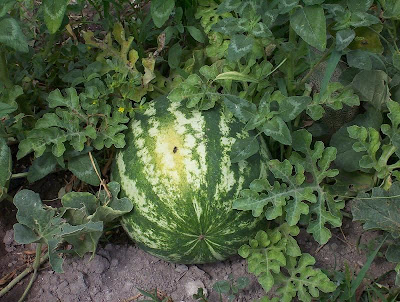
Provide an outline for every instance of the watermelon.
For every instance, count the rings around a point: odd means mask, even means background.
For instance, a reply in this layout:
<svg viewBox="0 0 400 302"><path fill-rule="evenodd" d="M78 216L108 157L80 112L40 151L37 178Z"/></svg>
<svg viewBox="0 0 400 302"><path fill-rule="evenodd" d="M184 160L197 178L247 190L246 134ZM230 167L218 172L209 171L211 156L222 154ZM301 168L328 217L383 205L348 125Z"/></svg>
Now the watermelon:
<svg viewBox="0 0 400 302"><path fill-rule="evenodd" d="M252 237L260 227L261 220L253 217L250 211L238 211L232 209L232 203L242 189L248 188L251 181L259 177L261 172L260 156L257 154L244 161L232 164L230 158L232 146L237 139L255 135L243 130L244 126L233 118L227 118L220 106L206 111L188 109L184 103L170 102L167 98L163 97L149 103L147 108L136 115L129 125L126 136L126 146L117 153L112 172L112 179L120 182L122 194L132 200L134 207L132 212L122 217L122 225L130 237L142 248L150 253L167 261L179 263L205 263L223 260L236 253L238 248Z"/></svg>

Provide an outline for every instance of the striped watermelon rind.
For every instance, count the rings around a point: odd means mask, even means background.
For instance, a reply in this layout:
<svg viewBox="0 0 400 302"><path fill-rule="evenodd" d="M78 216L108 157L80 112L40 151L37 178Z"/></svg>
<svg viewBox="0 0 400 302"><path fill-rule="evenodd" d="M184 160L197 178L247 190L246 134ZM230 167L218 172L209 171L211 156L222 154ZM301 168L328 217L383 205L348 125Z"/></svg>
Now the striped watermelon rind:
<svg viewBox="0 0 400 302"><path fill-rule="evenodd" d="M232 201L237 198L241 190L248 187L251 181L259 177L261 170L260 157L257 153L245 161L233 165L230 160L230 151L235 140L255 134L242 130L244 125L233 119L226 118L220 106L206 111L200 111L186 108L184 103L172 102L163 97L149 103L147 110L137 114L130 124L126 137L126 147L117 153L112 173L112 179L121 182L121 193L132 200L134 207L132 212L122 217L122 225L131 238L143 249L156 256L168 261L180 263L205 263L223 260L236 253L238 248L249 240L259 230L262 219L253 217L249 211L232 210Z"/></svg>

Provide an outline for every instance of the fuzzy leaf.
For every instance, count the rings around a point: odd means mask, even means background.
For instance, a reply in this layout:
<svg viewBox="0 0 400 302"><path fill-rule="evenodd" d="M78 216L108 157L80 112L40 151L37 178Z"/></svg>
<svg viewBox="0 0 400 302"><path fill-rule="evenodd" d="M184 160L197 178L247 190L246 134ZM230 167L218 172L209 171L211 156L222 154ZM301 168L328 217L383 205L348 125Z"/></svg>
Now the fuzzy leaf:
<svg viewBox="0 0 400 302"><path fill-rule="evenodd" d="M352 84L354 90L360 97L361 101L368 102L372 104L376 109L380 110L382 106L384 106L389 99L390 95L388 84L389 79L387 74L383 71L377 70L372 71L364 70L357 74L354 78Z"/></svg>
<svg viewBox="0 0 400 302"><path fill-rule="evenodd" d="M96 186L100 185L100 181L95 171L91 161L88 154L84 154L86 155L81 155L73 158L69 160L68 164L68 168L76 177L85 182L91 185ZM97 171L101 171L100 170L96 161L94 157L93 159L97 167Z"/></svg>
<svg viewBox="0 0 400 302"><path fill-rule="evenodd" d="M169 18L175 6L175 1L173 0L153 0L151 3L151 14L154 24L159 28L163 26L164 24Z"/></svg>
<svg viewBox="0 0 400 302"><path fill-rule="evenodd" d="M306 96L293 96L291 97L285 98L280 102L279 103L279 116L286 122L292 121L293 120L302 112L307 108L312 99L310 97Z"/></svg>
<svg viewBox="0 0 400 302"><path fill-rule="evenodd" d="M230 61L237 61L239 60L246 55L252 50L253 46L254 40L252 37L243 35L234 35L232 38L228 48L228 52L227 59Z"/></svg>
<svg viewBox="0 0 400 302"><path fill-rule="evenodd" d="M336 33L336 48L338 51L342 51L349 46L354 39L356 35L354 31L355 30L349 29L343 29L345 30L341 30Z"/></svg>
<svg viewBox="0 0 400 302"><path fill-rule="evenodd" d="M16 51L27 53L29 51L27 41L25 36L22 31L18 22L14 19L10 17L5 17L7 18L0 19L0 43L13 49Z"/></svg>
<svg viewBox="0 0 400 302"><path fill-rule="evenodd" d="M0 18L4 17L14 6L16 2L16 0L1 0L0 3Z"/></svg>
<svg viewBox="0 0 400 302"><path fill-rule="evenodd" d="M29 170L27 178L30 183L34 182L46 176L54 171L57 165L57 159L53 154L49 153L45 153L45 154L34 160Z"/></svg>
<svg viewBox="0 0 400 302"><path fill-rule="evenodd" d="M236 118L243 123L247 123L250 119L254 118L257 113L257 109L256 105L248 101L236 96L230 95L224 95L223 98L224 103L228 109Z"/></svg>
<svg viewBox="0 0 400 302"><path fill-rule="evenodd" d="M42 6L43 4L44 17L45 23L50 33L53 34L57 32L61 25L64 17L69 0L43 0Z"/></svg>
<svg viewBox="0 0 400 302"><path fill-rule="evenodd" d="M268 121L263 125L258 128L266 134L266 135L271 137L275 140L285 145L291 145L292 141L292 139L290 131L287 125L281 117L277 116L276 116L271 119L271 120Z"/></svg>
<svg viewBox="0 0 400 302"><path fill-rule="evenodd" d="M307 43L321 51L325 51L327 42L326 33L326 21L324 11L322 7L318 5L310 6L298 8L295 12L290 18L290 25L301 38Z"/></svg>
<svg viewBox="0 0 400 302"><path fill-rule="evenodd" d="M372 188L372 194L364 193L360 193L354 201L352 208L353 219L364 223L363 227L367 230L383 230L391 233L393 237L400 238L400 182L394 182L389 190L387 191L379 187Z"/></svg>
<svg viewBox="0 0 400 302"><path fill-rule="evenodd" d="M257 138L258 137L252 136L254 137L249 137L241 139L236 140L232 147L231 154L231 162L234 163L244 160L250 157L259 151L259 144Z"/></svg>

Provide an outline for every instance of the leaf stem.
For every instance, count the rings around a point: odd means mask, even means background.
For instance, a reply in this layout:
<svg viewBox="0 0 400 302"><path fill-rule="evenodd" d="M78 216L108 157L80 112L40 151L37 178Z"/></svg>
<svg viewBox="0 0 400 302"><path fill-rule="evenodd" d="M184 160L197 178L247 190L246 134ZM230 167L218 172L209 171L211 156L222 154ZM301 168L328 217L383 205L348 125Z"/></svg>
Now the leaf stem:
<svg viewBox="0 0 400 302"><path fill-rule="evenodd" d="M42 245L42 243L38 243L36 249L35 262L34 260L33 269L34 271L29 283L28 284L23 294L19 300L18 302L23 302L25 299L33 283L36 278L38 269L40 266L40 260Z"/></svg>
<svg viewBox="0 0 400 302"><path fill-rule="evenodd" d="M6 59L4 51L0 48L0 81L3 82L4 86L9 89L10 88L12 88L13 84L9 77Z"/></svg>
<svg viewBox="0 0 400 302"><path fill-rule="evenodd" d="M26 269L9 283L7 286L0 291L0 297L4 296L8 291L9 291L19 282L35 268L32 266L31 266ZM48 258L48 252L44 257L40 259L39 264L39 266L45 262ZM36 263L36 258L35 261Z"/></svg>
<svg viewBox="0 0 400 302"><path fill-rule="evenodd" d="M14 179L27 177L29 172L23 172L21 173L12 174L11 176L11 179Z"/></svg>

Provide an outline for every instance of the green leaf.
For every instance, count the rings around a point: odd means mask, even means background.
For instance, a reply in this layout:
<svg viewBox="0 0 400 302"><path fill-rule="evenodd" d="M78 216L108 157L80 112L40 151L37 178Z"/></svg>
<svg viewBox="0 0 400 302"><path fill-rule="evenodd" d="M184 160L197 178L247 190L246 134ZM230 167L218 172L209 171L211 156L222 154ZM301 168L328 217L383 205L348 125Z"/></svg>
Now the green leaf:
<svg viewBox="0 0 400 302"><path fill-rule="evenodd" d="M365 153L353 151L355 150L352 147L356 140L352 139L347 132L347 128L352 125L355 125L367 127L371 127L378 130L382 122L382 116L380 112L376 110L371 106L367 111L363 114L358 115L352 122L347 123L340 128L331 138L330 145L337 149L337 157L335 163L339 168L344 170L348 172L353 172L361 169L359 162Z"/></svg>
<svg viewBox="0 0 400 302"><path fill-rule="evenodd" d="M237 163L250 157L255 154L259 151L259 144L257 138L258 137L252 136L254 137L249 137L241 139L237 139L233 145L232 148L230 158L231 156L231 162L233 163Z"/></svg>
<svg viewBox="0 0 400 302"><path fill-rule="evenodd" d="M64 17L69 0L43 0L42 6L43 4L44 17L45 23L50 33L53 34L57 32L61 25Z"/></svg>
<svg viewBox="0 0 400 302"><path fill-rule="evenodd" d="M22 224L18 223L17 223L13 225L14 233L14 237L15 241L21 244L29 244L38 241L41 237L36 234L32 229Z"/></svg>
<svg viewBox="0 0 400 302"><path fill-rule="evenodd" d="M286 122L288 122L294 120L299 114L305 110L311 101L312 100L310 97L306 96L294 96L286 98L285 98L280 102L279 103L279 116Z"/></svg>
<svg viewBox="0 0 400 302"><path fill-rule="evenodd" d="M384 18L400 20L400 2L396 0L385 0L383 3L384 10L384 14L383 16Z"/></svg>
<svg viewBox="0 0 400 302"><path fill-rule="evenodd" d="M265 211L265 215L268 220L272 220L283 215L283 208L286 212L286 221L291 225L296 225L300 218L300 214L307 214L309 211L309 207L304 201L308 201L312 203L316 202L316 198L313 194L314 188L310 186L303 185L305 180L304 171L300 165L296 166L296 174L292 176L293 167L288 160L281 162L274 160L268 161L268 169L272 172L276 179L280 179L283 183L276 182L272 185L265 179L254 180L250 185L250 189L241 190L241 197L233 201L233 208L240 210L252 210L253 216L258 217L264 212L264 207L266 207Z"/></svg>
<svg viewBox="0 0 400 302"><path fill-rule="evenodd" d="M354 39L356 35L354 30L350 29L343 29L345 30L341 30L336 33L336 48L338 51L342 51L349 46Z"/></svg>
<svg viewBox="0 0 400 302"><path fill-rule="evenodd" d="M285 275L281 274L278 279L284 284L277 289L277 294L281 296L281 302L288 302L293 301L293 298L297 295L300 301L312 301L313 298L318 298L320 291L327 293L335 290L336 286L320 269L316 269L312 267L315 263L315 259L309 254L305 253L300 257L298 261L294 260L289 261L286 267L289 273L289 277Z"/></svg>
<svg viewBox="0 0 400 302"><path fill-rule="evenodd" d="M379 187L373 188L371 194L365 193L360 193L354 201L352 208L353 219L364 223L363 228L366 230L382 230L391 233L394 238L400 238L400 182L394 182L388 191L386 191Z"/></svg>
<svg viewBox="0 0 400 302"><path fill-rule="evenodd" d="M245 74L235 71L230 71L228 72L220 73L214 80L214 81L221 80L231 80L248 82L257 83L259 82L259 80L247 74Z"/></svg>
<svg viewBox="0 0 400 302"><path fill-rule="evenodd" d="M151 3L151 14L154 24L159 28L163 26L164 24L169 18L175 6L175 1L173 0L153 0Z"/></svg>
<svg viewBox="0 0 400 302"><path fill-rule="evenodd" d="M185 27L187 28L190 34L197 42L204 43L205 41L205 37L202 31L197 28L194 26L189 26Z"/></svg>
<svg viewBox="0 0 400 302"><path fill-rule="evenodd" d="M66 96L62 95L60 90L58 89L51 91L48 96L47 100L50 108L63 107L67 107L67 108L72 110L81 111L81 108L79 102L79 98L77 92L75 88L65 88Z"/></svg>
<svg viewBox="0 0 400 302"><path fill-rule="evenodd" d="M371 59L370 52L365 51L361 50L352 50L354 51L350 51L347 55L347 61L350 67L354 67L359 69L368 70L372 70L373 65Z"/></svg>
<svg viewBox="0 0 400 302"><path fill-rule="evenodd" d="M30 183L32 183L42 178L55 171L55 169L57 165L57 159L53 154L49 153L45 153L45 154L34 160L30 168L29 169L27 178Z"/></svg>
<svg viewBox="0 0 400 302"><path fill-rule="evenodd" d="M272 137L275 140L285 145L291 145L292 141L292 139L290 131L287 125L281 117L277 116L275 116L270 120L260 127L258 128L262 131L268 136Z"/></svg>
<svg viewBox="0 0 400 302"><path fill-rule="evenodd" d="M393 65L399 72L400 70L400 52L394 52L393 55L392 59L393 63Z"/></svg>
<svg viewBox="0 0 400 302"><path fill-rule="evenodd" d="M1 0L0 3L0 18L4 17L14 6L16 2L16 0Z"/></svg>
<svg viewBox="0 0 400 302"><path fill-rule="evenodd" d="M298 8L295 13L291 15L290 20L290 25L295 31L305 42L323 52L326 48L326 43L327 39L326 34L326 21L324 11L322 7L318 5L314 6L310 6Z"/></svg>
<svg viewBox="0 0 400 302"><path fill-rule="evenodd" d="M6 139L0 137L0 197L3 189L4 190L11 176L12 172L12 160L10 148L8 147Z"/></svg>
<svg viewBox="0 0 400 302"><path fill-rule="evenodd" d="M217 292L218 293L225 293L223 294L229 293L230 289L231 289L229 281L223 280L215 282L213 286L213 290Z"/></svg>
<svg viewBox="0 0 400 302"><path fill-rule="evenodd" d="M179 43L177 43L173 45L168 52L168 65L172 68L178 68L180 64L181 60L182 52L183 51Z"/></svg>
<svg viewBox="0 0 400 302"><path fill-rule="evenodd" d="M10 17L5 17L7 18L0 19L0 44L3 44L17 51L27 53L29 50L27 41L25 36L22 31L18 22L14 19Z"/></svg>
<svg viewBox="0 0 400 302"><path fill-rule="evenodd" d="M343 202L335 200L331 194L323 189L321 185L325 178L333 178L340 172L335 169L330 169L330 166L336 157L336 149L332 147L324 148L324 144L318 140L314 145L314 149L311 149L312 135L305 130L298 130L292 134L293 140L293 147L297 152L292 153L290 160L296 167L300 165L305 168L303 169L312 175L314 191L317 191L316 201L310 208L311 219L307 229L308 232L312 234L316 241L323 245L331 238L331 233L325 225L328 223L334 227L339 227L341 224L341 215L340 211L344 206Z"/></svg>
<svg viewBox="0 0 400 302"><path fill-rule="evenodd" d="M68 170L70 170L76 177L85 182L91 185L96 186L100 185L100 181L95 171L91 161L88 154L84 154L73 158L69 160L68 165ZM96 161L94 157L93 159L97 167L97 171L101 171L100 170Z"/></svg>
<svg viewBox="0 0 400 302"><path fill-rule="evenodd" d="M347 0L347 5L351 12L365 12L369 10L369 9L372 5L374 1L372 0L366 0L362 1L356 0Z"/></svg>
<svg viewBox="0 0 400 302"><path fill-rule="evenodd" d="M243 35L234 35L232 38L228 48L228 52L227 59L230 61L237 61L239 60L246 55L252 50L253 46L254 40L252 37Z"/></svg>
<svg viewBox="0 0 400 302"><path fill-rule="evenodd" d="M299 5L299 0L281 0L283 1L279 1L279 5L278 6L280 15L281 14L286 14L290 12L294 8Z"/></svg>
<svg viewBox="0 0 400 302"><path fill-rule="evenodd" d="M251 119L254 118L257 113L257 109L256 105L248 101L236 96L230 95L224 95L223 98L224 103L227 108L237 119L243 123L245 123Z"/></svg>

